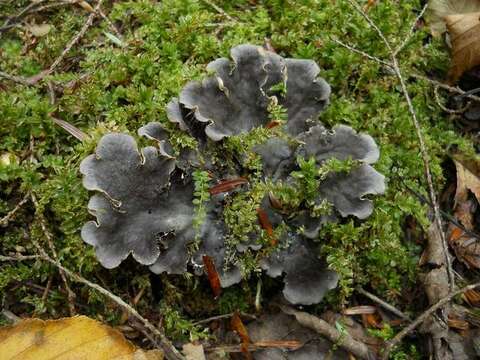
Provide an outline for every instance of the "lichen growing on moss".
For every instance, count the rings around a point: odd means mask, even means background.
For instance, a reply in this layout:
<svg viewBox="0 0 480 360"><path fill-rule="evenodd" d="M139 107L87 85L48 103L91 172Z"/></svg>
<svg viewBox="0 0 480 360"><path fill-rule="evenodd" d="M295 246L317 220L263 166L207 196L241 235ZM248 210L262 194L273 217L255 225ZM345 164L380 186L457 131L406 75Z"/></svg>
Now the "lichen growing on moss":
<svg viewBox="0 0 480 360"><path fill-rule="evenodd" d="M105 1L105 12L121 29L126 47L120 48L102 34L111 31L104 22L96 22L54 75L48 78L56 87L56 104L51 106L46 82L32 88L1 80L0 103L0 152L18 160L0 166L0 217L16 206L29 189L34 191L43 207L62 261L88 278L99 280L120 296L127 298L138 289L130 280L149 272L133 263L119 271L104 271L80 238L79 229L89 217L85 209L88 199L77 170L80 160L92 152L101 136L108 132L128 132L134 135L139 126L158 120L171 132L171 143L177 152L183 147L196 148L195 140L167 122L165 107L188 80L201 77L206 64L240 43L262 44L266 37L281 56L314 59L323 69L322 75L332 86L334 96L321 119L328 128L340 122L373 136L382 151L376 170L389 176L386 195L375 199L375 209L370 217L360 224L350 221L324 227L321 235L325 240L321 249L332 268L342 275L338 294L345 302L356 285L369 285L381 296L394 304L399 301L401 292L414 284L419 247L404 239L404 221L407 216L413 215L422 227L426 224L425 208L405 186L424 194L425 183L413 127L395 79L381 67L338 46L332 40L335 36L379 57L387 54L374 31L365 31L364 19L353 13L346 3L335 3L325 0L300 3L271 0L258 3L254 8L248 1L232 2L222 1L216 2L237 22L230 22L206 4L192 0L168 0L161 3L128 1L122 3ZM34 15L36 23L49 22L55 29L29 47L24 30L15 28L0 37L0 68L7 73L29 76L49 67L79 29L88 15L81 8L69 6ZM454 123L436 106L429 83L409 78L408 84L425 136L436 187L440 188L443 182L441 164L450 148L455 147L466 153L474 153L470 140L460 135ZM21 312L60 316L68 314L65 293L54 289L42 305L42 296L27 286L18 286L19 282L34 282L45 287L51 275L57 281L56 269L36 263L32 266L2 263L0 267L1 303L11 303L11 298L20 299ZM405 73L427 73L442 76L448 63L447 54L439 40L428 41L425 31L418 29L399 60ZM380 1L368 12L394 44L400 44L421 7L420 1L400 2ZM24 225L32 223L33 208L25 206L1 233L0 254L34 251L24 234ZM108 320L119 319L118 311L81 286L73 285L79 302L88 304L86 312L92 315L101 314ZM54 124L49 116L52 111L60 118L76 126L92 138L81 144ZM13 15L28 5L28 1L0 2L0 14ZM138 305L139 311L147 312L155 306L153 298L148 290ZM28 162L31 138L35 163ZM44 241L40 230L32 234L39 242ZM336 296L332 304L338 304Z"/></svg>

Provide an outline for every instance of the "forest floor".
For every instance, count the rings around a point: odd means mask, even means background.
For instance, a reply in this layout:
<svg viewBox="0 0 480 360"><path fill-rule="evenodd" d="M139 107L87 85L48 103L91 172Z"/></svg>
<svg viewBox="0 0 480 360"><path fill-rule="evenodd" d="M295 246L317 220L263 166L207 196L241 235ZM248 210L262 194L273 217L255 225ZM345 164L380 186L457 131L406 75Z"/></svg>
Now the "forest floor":
<svg viewBox="0 0 480 360"><path fill-rule="evenodd" d="M145 348L155 346L142 333L149 330L125 308L75 275L101 286L135 308L147 320L162 330L175 346L198 340L216 347L230 344L219 332L233 312L240 312L246 324L255 316L280 310L274 306L283 283L254 272L240 284L224 289L217 299L213 296L207 277L155 274L129 258L116 269L104 269L96 259L93 247L83 242L79 230L92 217L86 209L90 193L83 188L78 164L94 151L100 137L112 131L135 134L139 127L153 121L167 123L165 106L191 80L205 77L207 63L219 57L228 57L230 48L240 44L256 44L286 57L316 60L321 69L320 75L332 86L330 104L319 118L328 128L342 123L373 137L380 149L380 158L374 168L386 177L386 194L374 197L374 212L366 221L349 218L321 229L322 255L340 277L338 286L319 304L301 310L330 320L331 328L341 335L340 340L328 338L342 348L344 336L366 344L373 353L380 353L389 345L395 345L391 359L425 358L447 344L449 352L473 350L472 339L480 322L480 291L461 289L454 298L452 292L479 281L475 228L478 187L476 155L478 148L478 114L462 108L465 99L454 98L464 90L445 84L451 57L443 39L432 36L421 16L423 1L363 1L358 7L354 1L312 0L299 1L269 0L209 1L205 0L121 1L0 0L0 309L0 325L8 325L16 318L56 319L82 313L122 330L130 339ZM400 332L432 305L453 299L448 311L426 319L419 333L413 328ZM479 74L472 73L460 83L465 91L476 87ZM470 234L468 246L454 249L453 241L466 236L463 232ZM450 241L449 261L445 261L445 242ZM459 201L470 206L469 210L458 210ZM469 216L471 228L466 230L463 216ZM439 332L437 324L446 324Z"/></svg>

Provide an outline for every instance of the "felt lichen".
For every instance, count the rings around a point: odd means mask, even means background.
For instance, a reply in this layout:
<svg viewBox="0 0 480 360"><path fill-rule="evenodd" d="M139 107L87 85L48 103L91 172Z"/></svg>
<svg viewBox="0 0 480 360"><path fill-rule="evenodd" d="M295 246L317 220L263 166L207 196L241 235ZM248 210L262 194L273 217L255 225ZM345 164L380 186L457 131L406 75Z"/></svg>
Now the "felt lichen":
<svg viewBox="0 0 480 360"><path fill-rule="evenodd" d="M154 273L184 273L189 263L201 271L205 255L212 259L224 287L237 283L251 271L263 269L271 277L284 276L284 295L291 303L312 304L320 302L328 290L336 287L338 276L320 256L322 246L318 234L324 224L352 215L364 219L372 213L373 204L365 195L381 194L385 190L384 179L371 165L378 160L379 152L373 139L341 124L329 131L318 120L318 116L328 103L331 88L319 75L319 67L311 60L287 59L254 45L241 45L231 49L232 61L221 57L206 67L213 74L200 82L190 82L167 107L168 118L178 131L186 132L197 140L199 148L174 151L169 134L160 123L148 123L137 132L156 144L138 151L134 138L123 134L107 134L100 140L96 153L86 158L81 165L85 188L102 192L93 196L89 208L98 221L86 223L81 234L86 242L95 246L99 261L106 267L115 267L131 253L137 261L149 266Z"/></svg>

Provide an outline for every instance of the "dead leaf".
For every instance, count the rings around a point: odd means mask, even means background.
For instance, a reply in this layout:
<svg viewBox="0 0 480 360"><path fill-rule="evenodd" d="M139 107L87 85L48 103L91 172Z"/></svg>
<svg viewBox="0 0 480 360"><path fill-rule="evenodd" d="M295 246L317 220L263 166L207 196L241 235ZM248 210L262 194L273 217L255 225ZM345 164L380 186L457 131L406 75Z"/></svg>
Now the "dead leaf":
<svg viewBox="0 0 480 360"><path fill-rule="evenodd" d="M77 3L79 4L78 5L82 7L85 10L92 13L95 11L93 7L86 1L81 1Z"/></svg>
<svg viewBox="0 0 480 360"><path fill-rule="evenodd" d="M480 294L478 291L474 290L467 290L463 295L464 298L470 305L478 307L480 306Z"/></svg>
<svg viewBox="0 0 480 360"><path fill-rule="evenodd" d="M163 354L160 350L150 351L145 351L136 348L133 344L126 340L120 332L99 322L84 316L78 316L56 320L48 320L32 319L24 320L13 326L0 328L0 353L2 359L42 360L51 359L61 360L74 359L103 360L115 359L122 360L163 360Z"/></svg>
<svg viewBox="0 0 480 360"><path fill-rule="evenodd" d="M362 321L365 327L376 328L381 330L384 326L382 322L382 319L378 313L373 313L371 314L362 314Z"/></svg>
<svg viewBox="0 0 480 360"><path fill-rule="evenodd" d="M241 185L244 184L248 183L248 180L242 177L238 177L238 178L227 180L222 181L209 189L210 195L214 195L227 192L232 190Z"/></svg>
<svg viewBox="0 0 480 360"><path fill-rule="evenodd" d="M450 224L448 233L449 233L448 241L454 250L457 258L469 267L480 268L480 240L471 234L474 230L474 221L473 217L477 205L475 201L468 196L471 191L478 201L480 198L480 180L477 175L478 165L476 161L460 161L459 156L454 159L457 172L457 184L455 196L454 214L463 227L460 227L454 224Z"/></svg>
<svg viewBox="0 0 480 360"><path fill-rule="evenodd" d="M275 237L272 225L269 219L267 214L263 209L259 208L256 209L258 218L261 226L266 232L270 240L271 245L273 246L277 245L277 241Z"/></svg>
<svg viewBox="0 0 480 360"><path fill-rule="evenodd" d="M480 64L480 12L474 12L476 13L450 15L445 17L448 31L449 32L452 46L452 63L448 74L449 82L453 83L459 79L464 72Z"/></svg>
<svg viewBox="0 0 480 360"><path fill-rule="evenodd" d="M231 326L233 330L237 332L240 337L242 341L242 352L244 355L245 359L249 360L253 358L252 357L248 349L249 345L251 342L248 332L241 319L238 313L239 312L235 312L232 317L231 320Z"/></svg>
<svg viewBox="0 0 480 360"><path fill-rule="evenodd" d="M189 343L185 344L184 344L182 349L184 354L186 358L186 360L206 360L204 349L202 344L198 344Z"/></svg>
<svg viewBox="0 0 480 360"><path fill-rule="evenodd" d="M451 328L462 331L468 330L469 328L470 327L468 322L464 320L456 318L452 317L454 316L449 316L448 319L448 326Z"/></svg>
<svg viewBox="0 0 480 360"><path fill-rule="evenodd" d="M456 168L457 180L457 188L455 196L455 206L459 203L467 200L468 196L468 190L470 190L475 196L480 203L480 179L476 173L475 174L473 168L476 164L469 166L458 160L454 160Z"/></svg>
<svg viewBox="0 0 480 360"><path fill-rule="evenodd" d="M29 24L31 25L26 25L26 29L36 37L42 37L46 35L52 30L53 26L48 24Z"/></svg>
<svg viewBox="0 0 480 360"><path fill-rule="evenodd" d="M446 30L445 17L454 14L465 14L480 11L480 0L430 0L428 6L425 16L425 18L429 26L432 35L439 36L443 34Z"/></svg>
<svg viewBox="0 0 480 360"><path fill-rule="evenodd" d="M221 284L219 275L215 267L215 265L211 257L207 255L203 255L203 262L205 266L205 270L207 274L210 284L212 290L216 299L219 297L221 293Z"/></svg>

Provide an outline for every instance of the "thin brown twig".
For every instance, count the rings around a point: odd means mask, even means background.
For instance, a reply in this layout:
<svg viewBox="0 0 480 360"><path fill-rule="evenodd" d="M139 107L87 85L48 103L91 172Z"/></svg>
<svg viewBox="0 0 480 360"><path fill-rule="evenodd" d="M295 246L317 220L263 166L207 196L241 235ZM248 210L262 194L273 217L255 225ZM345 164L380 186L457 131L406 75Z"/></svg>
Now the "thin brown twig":
<svg viewBox="0 0 480 360"><path fill-rule="evenodd" d="M18 261L33 260L41 258L39 255L24 255L6 256L0 255L0 262L14 261Z"/></svg>
<svg viewBox="0 0 480 360"><path fill-rule="evenodd" d="M161 347L165 354L165 357L169 360L186 360L175 348L165 335L161 332L145 318L139 314L137 310L113 293L97 284L90 281L64 267L58 260L53 260L38 243L38 242L32 239L31 241L39 253L38 259L39 258L50 263L65 273L68 277L74 281L82 283L92 289L97 291L111 300L122 308L126 310L134 317L143 323L144 326L152 333L159 338Z"/></svg>
<svg viewBox="0 0 480 360"><path fill-rule="evenodd" d="M232 317L235 314L233 313L229 313L227 314L226 314L214 316L204 319L194 322L193 325L198 325L208 323L213 321L220 320ZM240 313L240 316L243 317L247 318L251 320L255 320L257 316L253 315L244 313Z"/></svg>
<svg viewBox="0 0 480 360"><path fill-rule="evenodd" d="M77 42L84 36L87 31L91 26L104 0L98 0L98 1L94 9L95 11L88 16L87 20L84 24L81 29L71 40L67 45L60 55L51 65L44 76L48 75L54 72L56 68L63 60L68 53Z"/></svg>
<svg viewBox="0 0 480 360"><path fill-rule="evenodd" d="M424 6L421 11L418 15L415 20L412 24L409 32L400 45L394 50L393 55L393 56L397 56L404 48L405 47L412 37L415 31L416 26L418 22L423 16L429 5L428 1Z"/></svg>
<svg viewBox="0 0 480 360"><path fill-rule="evenodd" d="M237 22L237 20L235 19L227 13L220 7L214 3L209 0L202 0L203 2L207 4L213 8L219 13L226 17L229 20L233 22Z"/></svg>
<svg viewBox="0 0 480 360"><path fill-rule="evenodd" d="M384 351L382 355L382 359L386 360L393 348L399 344L405 336L414 330L420 325L431 315L436 311L441 308L452 300L456 296L464 293L470 290L473 290L480 287L480 282L479 282L469 285L455 291L451 292L445 297L440 300L425 311L419 316L411 323L403 329L397 334L391 340L387 341Z"/></svg>
<svg viewBox="0 0 480 360"><path fill-rule="evenodd" d="M14 216L19 209L27 202L29 198L29 194L28 194L23 197L23 198L15 207L2 218L0 220L0 226L4 226L8 224L8 223Z"/></svg>
<svg viewBox="0 0 480 360"><path fill-rule="evenodd" d="M388 303L371 293L367 291L362 288L357 288L356 291L361 294L373 301L377 303L385 309L396 315L401 318L406 320L410 320L410 317L395 307Z"/></svg>
<svg viewBox="0 0 480 360"><path fill-rule="evenodd" d="M11 81L17 83L28 86L32 85L32 82L30 81L26 78L19 76L12 75L2 71L0 71L0 78L3 78Z"/></svg>
<svg viewBox="0 0 480 360"><path fill-rule="evenodd" d="M459 115L464 113L471 106L472 102L468 101L462 108L458 109L452 109L448 108L442 104L439 92L439 86L434 86L434 97L437 104L443 111L449 114L454 115Z"/></svg>
<svg viewBox="0 0 480 360"><path fill-rule="evenodd" d="M252 352L264 349L271 348L287 349L291 350L295 350L302 346L302 344L295 340L285 340L283 341L261 341L250 344L246 347L242 345L229 345L209 347L205 347L203 351L208 352L231 353L237 353L242 352L246 350Z"/></svg>
<svg viewBox="0 0 480 360"><path fill-rule="evenodd" d="M388 62L381 59L377 57L367 53L361 50L351 46L343 42L336 38L332 38L332 41L353 52L359 54L368 59L374 61L391 69L392 65Z"/></svg>
<svg viewBox="0 0 480 360"><path fill-rule="evenodd" d="M355 0L348 0L350 4L354 7L356 11L360 13L377 33L384 43L388 50L391 57L391 65L400 83L402 91L408 107L419 143L420 151L424 167L425 176L426 176L430 199L433 207L435 222L439 232L443 249L449 282L449 287L451 292L455 287L455 280L449 253L447 240L443 228L440 211L434 186L430 168L430 158L428 154L423 136L421 127L403 76L395 53L390 44L381 30L376 25L373 21L358 4Z"/></svg>
<svg viewBox="0 0 480 360"><path fill-rule="evenodd" d="M8 18L7 19L4 23L0 29L0 30L10 25L11 22L19 19L25 15L34 8L38 6L42 3L46 1L47 0L38 0L40 1L32 2L18 13L18 14Z"/></svg>
<svg viewBox="0 0 480 360"><path fill-rule="evenodd" d="M407 75L416 79L425 81L433 85L448 91L454 93L461 95L464 97L474 101L480 102L480 97L470 94L457 87L454 87L449 85L430 78L420 74L414 73L410 73ZM370 54L362 50L356 48L350 45L344 43L336 38L332 38L332 42L333 41L341 46L370 60L378 63L385 66L390 69L392 69L392 65L388 62Z"/></svg>
<svg viewBox="0 0 480 360"><path fill-rule="evenodd" d="M367 345L354 339L348 332L341 332L339 331L324 320L308 313L297 310L292 307L284 305L280 305L281 310L288 315L293 315L300 324L315 331L349 352L355 356L362 359L370 359L374 358L374 355Z"/></svg>
<svg viewBox="0 0 480 360"><path fill-rule="evenodd" d="M45 218L39 209L40 207L35 195L34 196L33 191L30 195L36 210L35 214L38 219L49 248L53 255L54 259L58 261L58 254L55 247L54 243L53 234L48 230ZM76 295L71 289L68 283L68 281L64 272L60 270L59 272L66 291L67 291L68 304L71 316L73 316L76 314L75 305L75 299Z"/></svg>

